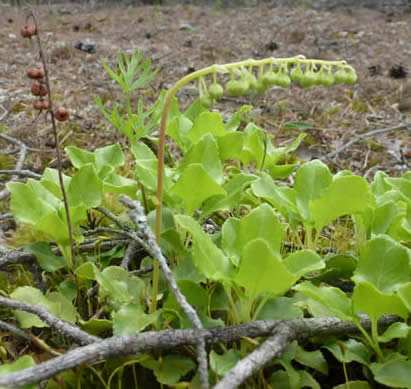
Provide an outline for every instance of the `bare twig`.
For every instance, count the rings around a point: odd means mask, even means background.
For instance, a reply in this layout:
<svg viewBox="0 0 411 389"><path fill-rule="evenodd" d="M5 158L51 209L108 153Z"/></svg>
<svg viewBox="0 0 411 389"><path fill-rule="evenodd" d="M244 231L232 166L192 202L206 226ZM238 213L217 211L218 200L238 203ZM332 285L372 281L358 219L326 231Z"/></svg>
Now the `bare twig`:
<svg viewBox="0 0 411 389"><path fill-rule="evenodd" d="M407 122L399 125L393 126L387 128L374 130L357 136L353 138L342 146L335 150L320 158L321 160L334 158L336 156L341 152L345 150L352 145L361 140L367 138L397 130L404 130L411 131L411 126L410 128L411 123Z"/></svg>
<svg viewBox="0 0 411 389"><path fill-rule="evenodd" d="M27 146L22 142L8 135L1 133L0 132L0 137L6 140L19 146L19 154L18 159L16 163L15 168L16 171L20 171L22 168L27 152ZM8 197L9 193L8 189L3 189L5 190L0 191L0 201L3 200ZM17 174L13 174L10 180L10 181L14 181L17 177Z"/></svg>
<svg viewBox="0 0 411 389"><path fill-rule="evenodd" d="M47 112L51 121L55 143L55 147L57 159L57 167L60 187L62 194L66 216L71 253L71 260L74 266L76 263L75 250L68 202L66 192L64 185L62 167L62 161L57 130L56 125L56 121L53 112L53 102L49 79L47 64L46 58L42 48L36 16L30 8L25 20L32 19L37 32L35 36L38 48L38 52L43 66L45 83L47 87L48 95L47 93L49 106ZM77 279L76 280L76 286L78 290Z"/></svg>
<svg viewBox="0 0 411 389"><path fill-rule="evenodd" d="M23 249L8 249L0 246L0 269L8 265L12 265L30 263L36 261L36 256L30 253L23 251ZM130 243L130 239L113 239L109 240L100 242L96 241L90 243L80 244L78 248L78 252L83 253L88 252L92 252L98 248L101 251L107 251L111 249L117 245L127 245ZM53 253L57 255L61 255L61 251L57 248L53 248Z"/></svg>
<svg viewBox="0 0 411 389"><path fill-rule="evenodd" d="M5 174L19 176L23 177L27 177L35 179L41 179L42 176L29 170L0 170L0 174Z"/></svg>
<svg viewBox="0 0 411 389"><path fill-rule="evenodd" d="M108 218L114 222L121 228L125 230L127 230L129 229L129 225L117 216L107 209L101 206L94 208L103 214Z"/></svg>
<svg viewBox="0 0 411 389"><path fill-rule="evenodd" d="M199 338L203 338L209 344L217 342L232 342L245 336L251 338L275 335L281 327L281 337L287 331L284 327L290 327L293 334L289 336L289 342L295 339L301 340L313 337L336 336L336 337L359 333L358 327L352 323L346 322L337 318L317 318L313 319L277 320L266 320L250 322L241 325L229 327L219 327L207 329L185 329L154 331L103 339L91 344L71 350L63 355L39 364L33 367L0 377L0 386L9 387L17 387L32 384L51 377L61 372L68 370L85 363L94 362L112 357L116 357L155 350L168 350L187 345L196 345ZM379 322L380 328L385 328L399 320L396 316L386 315ZM360 324L368 331L371 326L371 322L363 316Z"/></svg>
<svg viewBox="0 0 411 389"><path fill-rule="evenodd" d="M62 335L82 345L89 344L100 340L100 338L88 334L88 333L69 323L56 317L48 311L48 309L41 305L29 304L21 301L10 299L0 296L0 306L6 307L15 310L20 310L37 315L41 320L52 328L56 329Z"/></svg>
<svg viewBox="0 0 411 389"><path fill-rule="evenodd" d="M142 206L138 201L133 201L126 196L120 196L119 201L131 209L128 213L129 217L133 220L138 228L138 235L134 233L137 242L151 254L158 262L160 267L164 274L177 301L184 311L191 322L194 328L199 329L203 328L202 324L195 310L188 302L186 298L180 291L176 281L171 272L166 260L162 254L161 250L152 231L148 225L146 217ZM208 370L207 353L205 347L205 342L203 337L197 338L197 358L199 366L199 371L202 388L209 388L208 375Z"/></svg>
<svg viewBox="0 0 411 389"><path fill-rule="evenodd" d="M140 248L140 246L138 242L134 241L132 241L128 246L123 257L121 264L121 266L125 268L127 270L130 262L133 258L135 254Z"/></svg>

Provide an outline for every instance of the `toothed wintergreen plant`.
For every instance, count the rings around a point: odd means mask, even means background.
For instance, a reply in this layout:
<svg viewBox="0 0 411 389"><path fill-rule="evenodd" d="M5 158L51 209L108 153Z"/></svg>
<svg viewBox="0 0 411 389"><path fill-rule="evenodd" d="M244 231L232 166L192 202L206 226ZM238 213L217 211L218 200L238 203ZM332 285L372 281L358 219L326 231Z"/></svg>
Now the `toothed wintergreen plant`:
<svg viewBox="0 0 411 389"><path fill-rule="evenodd" d="M231 74L230 80L225 83L225 91L232 96L238 96L248 93L251 89L261 93L271 86L276 85L286 88L294 81L305 87L311 86L320 80L319 84L329 84L331 80L333 67L339 68L339 72L344 72L344 79L341 73L339 80L349 83L355 81L356 77L354 69L344 61L329 61L308 59L300 55L295 57L285 58L268 58L260 60L250 59L238 62L221 65L215 64L192 73L179 80L166 94L164 102L160 125L158 147L157 196L155 233L157 241L160 242L163 191L165 134L167 126L167 118L169 109L174 97L179 89L189 82L198 80L198 90L201 104L207 108L211 107L215 99L221 97L223 88L217 82L217 74ZM156 311L159 273L159 264L155 263L153 270L153 280L151 312ZM321 80L318 74L313 70L318 67L323 70L326 66L328 71L326 80ZM212 85L207 89L206 76L212 76ZM254 74L254 68L258 73L258 80ZM294 67L289 74L289 68ZM305 72L300 67L304 66Z"/></svg>

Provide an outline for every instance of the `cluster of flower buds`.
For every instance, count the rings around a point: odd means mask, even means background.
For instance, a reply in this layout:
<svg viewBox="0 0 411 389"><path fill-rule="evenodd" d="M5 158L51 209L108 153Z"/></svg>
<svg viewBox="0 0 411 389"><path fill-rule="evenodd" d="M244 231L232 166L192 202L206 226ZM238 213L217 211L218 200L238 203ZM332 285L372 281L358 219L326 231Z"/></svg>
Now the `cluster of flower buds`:
<svg viewBox="0 0 411 389"><path fill-rule="evenodd" d="M33 103L33 107L40 112L44 110L46 111L50 109L50 99L45 98L49 93L47 80L46 82L45 78L46 74L44 68L33 67L35 68L30 68L27 72L27 77L34 81L31 88L31 92L34 96L39 97ZM35 25L25 24L21 29L21 36L24 38L30 38L37 34L37 29ZM59 107L54 113L55 120L64 121L69 118L69 111L63 107Z"/></svg>
<svg viewBox="0 0 411 389"><path fill-rule="evenodd" d="M306 88L315 85L326 86L328 87L338 83L354 84L357 80L357 76L355 70L343 61L334 61L308 60L301 56L287 59L277 59L257 61L251 60L239 65L238 67L227 66L227 70L231 72L231 79L226 83L225 88L216 81L215 71L214 74L214 79L208 89L202 76L199 86L200 101L204 106L208 108L212 107L214 101L219 99L223 95L224 89L229 96L240 96L246 94L252 89L258 93L264 93L269 87L274 86L285 88L289 87L292 82L298 83L301 87ZM258 78L254 75L253 68L258 69ZM225 64L220 67L224 68Z"/></svg>

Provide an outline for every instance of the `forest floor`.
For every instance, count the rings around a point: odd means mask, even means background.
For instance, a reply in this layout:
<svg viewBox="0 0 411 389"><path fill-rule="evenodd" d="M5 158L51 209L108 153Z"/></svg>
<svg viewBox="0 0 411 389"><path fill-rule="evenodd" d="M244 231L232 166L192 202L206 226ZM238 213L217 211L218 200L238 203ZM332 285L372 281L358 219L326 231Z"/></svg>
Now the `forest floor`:
<svg viewBox="0 0 411 389"><path fill-rule="evenodd" d="M327 89L323 87L300 88L297 84L287 89L275 88L254 97L224 98L213 107L228 116L245 104L254 105L250 119L274 135L276 146L286 145L296 137L300 130L283 128L285 123L295 121L308 123L307 136L296 155L303 161L324 156L360 134L399 125L408 120L411 112L411 82L406 73L411 71L411 13L386 13L360 8L342 8L329 11L321 11L304 8L272 8L263 4L248 8L199 7L190 5L93 9L79 3L36 7L43 45L49 61L53 96L57 105L64 104L71 112L71 120L58 125L62 146L73 144L90 150L116 141L125 142L122 136L101 115L92 96L100 96L108 106L125 98L119 86L113 83L103 67L103 61L113 68L119 52L132 54L135 50L143 51L155 67L160 66L161 70L147 89L137 90L133 98L135 102L143 95L145 105L149 106L157 97L161 88L167 88L187 73L215 63L226 63L250 58L285 57L303 54L308 58L331 59L344 59L357 70L359 81L355 86L340 85ZM51 127L43 116L35 119L29 80L26 76L27 69L39 64L34 43L21 39L19 31L24 21L24 11L0 4L0 130L43 152L32 152L24 165L34 171L40 172L55 162ZM370 179L378 168L392 175L398 175L408 169L411 150L409 130L396 130L357 142L328 162L336 169L349 169ZM88 38L96 43L96 53L89 54L74 48L75 41ZM181 105L186 107L197 95L196 85L189 85L179 97ZM0 164L14 166L16 155L6 156L0 152ZM9 152L14 146L0 139L0 151Z"/></svg>

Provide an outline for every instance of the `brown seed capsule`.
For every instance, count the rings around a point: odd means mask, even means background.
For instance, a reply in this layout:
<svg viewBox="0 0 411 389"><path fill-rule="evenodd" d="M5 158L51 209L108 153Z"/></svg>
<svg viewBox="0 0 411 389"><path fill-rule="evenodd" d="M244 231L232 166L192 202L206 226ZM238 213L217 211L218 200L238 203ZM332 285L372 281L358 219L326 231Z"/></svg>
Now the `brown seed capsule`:
<svg viewBox="0 0 411 389"><path fill-rule="evenodd" d="M37 31L35 26L33 25L27 25L27 24L23 26L20 31L23 38L27 38L25 37L31 38L32 36L37 34Z"/></svg>
<svg viewBox="0 0 411 389"><path fill-rule="evenodd" d="M54 114L56 120L61 121L65 121L69 118L70 114L68 110L66 108L62 107L58 107Z"/></svg>
<svg viewBox="0 0 411 389"><path fill-rule="evenodd" d="M32 85L31 91L34 96L46 96L48 92L47 87L45 84L36 82Z"/></svg>
<svg viewBox="0 0 411 389"><path fill-rule="evenodd" d="M47 110L49 107L49 101L44 99L39 99L41 100L35 100L33 103L33 107L37 110Z"/></svg>
<svg viewBox="0 0 411 389"><path fill-rule="evenodd" d="M27 76L32 79L41 79L44 77L45 73L43 68L30 68L27 72Z"/></svg>

